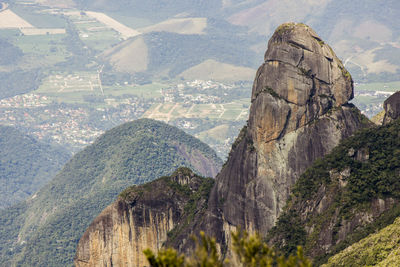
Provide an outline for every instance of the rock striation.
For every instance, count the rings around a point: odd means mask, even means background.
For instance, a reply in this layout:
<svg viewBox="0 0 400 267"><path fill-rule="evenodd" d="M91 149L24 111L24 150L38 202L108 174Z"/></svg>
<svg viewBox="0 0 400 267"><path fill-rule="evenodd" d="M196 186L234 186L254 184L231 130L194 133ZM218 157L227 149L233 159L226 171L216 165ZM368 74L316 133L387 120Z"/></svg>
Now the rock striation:
<svg viewBox="0 0 400 267"><path fill-rule="evenodd" d="M395 120L400 117L400 91L398 91L392 95L387 99L385 100L384 105L385 114L383 119L383 123L381 124L385 125Z"/></svg>
<svg viewBox="0 0 400 267"><path fill-rule="evenodd" d="M274 246L287 253L294 251L297 245L302 245L306 254L313 258L314 266L319 266L329 258L352 244L392 223L400 214L400 153L399 149L400 145L399 133L400 129L400 121L397 120L387 125L365 129L344 140L330 153L322 159L317 161L301 175L291 193L291 197L277 223L268 233L268 240ZM338 264L333 266L371 266L375 264ZM359 260L373 259L365 254ZM380 245L373 250L381 250ZM353 261L348 259L348 263Z"/></svg>
<svg viewBox="0 0 400 267"><path fill-rule="evenodd" d="M277 28L269 42L264 61L257 72L252 90L250 113L248 123L242 130L232 147L228 160L217 177L210 193L193 215L194 219L186 220L182 208L186 200L176 201L167 193L157 193L157 183L145 185L155 187L155 191L138 199L133 206L120 199L100 215L92 224L80 241L75 262L77 266L86 266L127 265L126 260L133 266L141 266L143 257L141 251L144 245L156 250L164 243L185 252L193 248L193 243L189 237L202 231L215 238L223 255L229 254L230 232L238 227L251 232L257 231L264 236L274 226L286 203L293 185L304 171L317 159L327 154L343 139L350 136L359 129L370 125L368 120L352 105L347 102L353 98L353 82L351 76L329 46L309 27L303 24L287 23Z"/></svg>
<svg viewBox="0 0 400 267"><path fill-rule="evenodd" d="M344 138L348 137L365 125L366 120L355 107L347 102L353 98L353 82L351 76L329 46L309 27L303 24L287 23L277 28L269 42L264 61L257 72L252 90L250 113L247 126L243 129L233 146L228 160L218 176L210 196L206 213L201 222L194 227L194 233L204 229L208 235L216 237L223 253L227 251L230 241L230 232L238 226L251 232L257 231L264 235L274 226L287 200L292 187L302 173L318 158L322 157L329 152ZM175 245L182 250L190 249L190 244L184 242Z"/></svg>
<svg viewBox="0 0 400 267"><path fill-rule="evenodd" d="M213 184L213 179L200 177L194 174L189 168L179 168L171 177L164 177L144 185L130 187L120 194L118 200L106 208L91 224L79 241L74 262L77 267L98 266L147 266L147 261L143 253L143 249L150 248L155 252L162 247L168 236L173 239L174 235L173 229L178 229L183 224L189 223L194 214L205 207L207 196Z"/></svg>

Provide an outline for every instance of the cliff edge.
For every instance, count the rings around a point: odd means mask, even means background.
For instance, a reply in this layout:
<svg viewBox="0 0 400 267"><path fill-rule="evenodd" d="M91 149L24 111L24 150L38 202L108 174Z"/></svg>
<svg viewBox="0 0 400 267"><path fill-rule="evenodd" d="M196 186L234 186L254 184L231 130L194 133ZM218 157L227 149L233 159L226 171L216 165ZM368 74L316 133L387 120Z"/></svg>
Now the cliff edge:
<svg viewBox="0 0 400 267"><path fill-rule="evenodd" d="M277 28L269 42L264 62L257 71L252 91L250 112L248 124L242 131L233 146L228 160L216 179L208 204L208 208L204 217L193 229L195 233L204 229L208 235L216 237L222 253L227 252L230 241L230 232L238 227L251 232L257 231L264 235L274 226L287 200L292 187L302 173L317 159L322 157L332 150L342 139L348 137L360 128L371 125L369 121L352 105L347 102L353 98L353 80L331 48L309 27L303 24L287 23ZM191 245L184 240L175 246L186 251Z"/></svg>

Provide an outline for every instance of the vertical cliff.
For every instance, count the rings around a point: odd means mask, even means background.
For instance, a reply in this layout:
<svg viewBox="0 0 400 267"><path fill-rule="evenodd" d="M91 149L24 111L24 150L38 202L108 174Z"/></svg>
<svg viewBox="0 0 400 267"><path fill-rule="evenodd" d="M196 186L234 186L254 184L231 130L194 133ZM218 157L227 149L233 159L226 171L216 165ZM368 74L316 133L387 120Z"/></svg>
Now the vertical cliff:
<svg viewBox="0 0 400 267"><path fill-rule="evenodd" d="M270 243L287 253L295 250L297 245L302 245L306 254L312 257L317 267L331 256L343 250L352 244L392 223L400 214L400 120L398 119L383 126L369 128L358 132L353 136L343 141L322 159L317 161L303 173L293 188L290 200L275 227L270 230L268 236ZM369 266L372 264L349 264L352 259L348 259L347 264L338 264L333 266ZM376 247L373 251L378 251L382 247ZM367 260L365 255L359 260Z"/></svg>
<svg viewBox="0 0 400 267"><path fill-rule="evenodd" d="M146 246L157 250L162 244L175 247L183 251L191 250L192 246L189 236L203 230L209 235L215 237L223 254L229 253L230 232L239 226L251 232L257 231L264 235L274 226L286 203L293 186L303 172L317 159L326 155L343 139L350 136L359 129L370 125L369 121L352 105L347 102L353 97L353 80L333 51L312 29L303 24L288 23L282 25L276 30L268 44L265 60L257 72L252 90L250 113L248 123L242 130L232 147L228 160L217 177L208 199L188 217L182 210L185 201L178 201L170 194L158 193L156 182L145 186L153 189L130 207L125 200L120 199L100 215L87 231L79 243L76 261L77 266L102 266L113 264L139 266L143 263L142 249ZM124 252L116 252L123 248Z"/></svg>
<svg viewBox="0 0 400 267"><path fill-rule="evenodd" d="M382 124L385 125L396 120L396 119L400 117L400 91L398 91L392 95L387 99L385 100L384 105L385 114L383 120Z"/></svg>
<svg viewBox="0 0 400 267"><path fill-rule="evenodd" d="M274 225L286 202L293 185L300 175L318 158L322 157L329 152L344 138L349 136L362 127L367 121L354 106L347 102L353 97L353 82L351 76L329 46L309 27L303 24L287 23L278 27L269 42L264 62L257 72L252 91L250 114L248 124L242 131L232 148L228 161L217 177L215 185L211 193L205 217L194 228L194 232L205 230L209 235L214 236L221 245L222 252L226 251L231 230L239 226L251 232L257 231L264 235ZM181 243L175 245L183 249L191 246Z"/></svg>
<svg viewBox="0 0 400 267"><path fill-rule="evenodd" d="M75 266L83 267L92 266L147 266L147 261L142 251L147 248L151 248L154 252L162 247L168 236L173 239L174 234L173 230L190 223L193 218L194 214L205 208L206 199L213 183L212 179L199 177L187 168L180 168L171 177L164 177L144 185L131 187L122 192L118 200L104 210L91 224L79 241L75 258Z"/></svg>

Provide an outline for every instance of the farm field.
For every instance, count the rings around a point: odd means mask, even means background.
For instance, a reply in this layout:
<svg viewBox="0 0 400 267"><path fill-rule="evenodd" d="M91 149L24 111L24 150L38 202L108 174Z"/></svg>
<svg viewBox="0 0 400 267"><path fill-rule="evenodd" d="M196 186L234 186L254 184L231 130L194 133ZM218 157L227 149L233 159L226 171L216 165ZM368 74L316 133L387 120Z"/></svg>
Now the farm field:
<svg viewBox="0 0 400 267"><path fill-rule="evenodd" d="M189 119L194 118L221 120L234 121L242 121L247 119L248 115L248 108L242 104L247 103L251 100L247 99L241 99L232 103L216 104L193 104L195 103L189 105L184 103L165 103L155 104L148 110L146 112L143 117L166 121L167 122L172 120L185 118Z"/></svg>
<svg viewBox="0 0 400 267"><path fill-rule="evenodd" d="M124 85L104 86L104 93L107 95L120 96L129 95L133 95L141 98L148 99L156 99L162 97L161 90L163 88L167 86L163 84L155 82L155 83L148 84L144 85Z"/></svg>
<svg viewBox="0 0 400 267"><path fill-rule="evenodd" d="M0 29L17 28L31 28L35 27L9 9L0 12Z"/></svg>
<svg viewBox="0 0 400 267"><path fill-rule="evenodd" d="M125 39L136 36L141 34L142 33L138 31L128 27L110 17L103 13L88 11L87 10L86 14L113 29L121 34L124 39Z"/></svg>
<svg viewBox="0 0 400 267"><path fill-rule="evenodd" d="M66 58L72 54L67 50L67 49L63 39L65 38L65 34L60 34L48 35L25 35L17 36L12 40L15 45L19 47L22 51L28 55L32 55L41 59L36 61L38 65L54 64L60 62L65 61Z"/></svg>
<svg viewBox="0 0 400 267"><path fill-rule="evenodd" d="M400 89L400 81L394 81L396 82L378 83L358 84L355 86L355 90L358 91L358 90L363 91L387 91L392 92L399 91Z"/></svg>

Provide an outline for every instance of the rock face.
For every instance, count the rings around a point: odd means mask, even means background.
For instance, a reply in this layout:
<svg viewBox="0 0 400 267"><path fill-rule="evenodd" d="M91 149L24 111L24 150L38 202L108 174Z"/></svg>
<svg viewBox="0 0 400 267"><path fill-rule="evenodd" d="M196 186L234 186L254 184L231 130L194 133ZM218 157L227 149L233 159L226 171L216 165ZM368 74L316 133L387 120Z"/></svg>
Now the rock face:
<svg viewBox="0 0 400 267"><path fill-rule="evenodd" d="M330 153L322 159L317 161L301 175L291 193L291 197L277 223L268 233L268 241L275 247L286 253L293 252L297 245L302 245L306 255L312 257L315 266L319 266L331 256L343 250L352 244L392 223L396 217L400 217L400 153L399 149L400 145L400 121L398 120L386 125L362 130L351 137L343 141ZM331 266L376 266L367 262L355 264L350 260L345 264L334 264ZM359 260L375 259L371 254L367 256L363 255ZM376 250L382 249L379 245Z"/></svg>
<svg viewBox="0 0 400 267"><path fill-rule="evenodd" d="M400 117L400 90L392 95L386 100L385 99L384 105L385 115L383 121L383 125L385 125L395 120Z"/></svg>
<svg viewBox="0 0 400 267"><path fill-rule="evenodd" d="M257 231L264 235L274 225L286 202L292 186L301 174L318 158L322 157L329 152L344 138L348 137L363 126L363 117L356 108L347 102L353 97L353 82L351 76L329 46L323 42L311 28L303 24L288 23L282 25L276 30L268 44L268 49L265 55L265 61L257 71L252 92L250 113L247 127L244 128L232 148L228 161L216 179L216 183L211 193L205 218L193 228L194 233L204 229L207 234L215 237L221 246L221 251L225 252L229 243L230 232L238 226L251 232ZM190 244L176 244L182 250L188 249Z"/></svg>
<svg viewBox="0 0 400 267"><path fill-rule="evenodd" d="M163 177L153 182L144 185L131 187L122 192L118 200L104 210L91 224L79 241L75 258L75 266L83 267L90 266L146 266L147 262L142 251L147 248L157 251L167 239L167 235L173 228L178 229L181 224L188 223L193 214L204 208L207 196L213 184L213 180L199 177L187 168L180 168L170 177ZM170 232L170 238L174 238L174 233Z"/></svg>
<svg viewBox="0 0 400 267"><path fill-rule="evenodd" d="M356 108L347 102L353 97L353 82L350 75L345 69L330 47L323 42L312 29L303 24L287 23L277 29L269 42L264 62L257 72L252 91L250 114L247 126L243 128L233 146L227 162L217 177L207 202L203 199L197 207L194 220L187 221L183 207L188 199L177 199L170 189L158 192L156 183L145 185L153 191L141 195L133 194L130 201L120 199L100 215L92 224L80 241L75 262L77 266L102 266L111 265L128 266L141 266L144 262L141 250L147 246L156 250L164 243L169 246L173 246L184 252L193 248L189 236L203 231L216 238L222 254L229 254L230 232L239 226L251 232L257 231L264 235L274 226L287 200L292 187L302 173L317 159L327 154L343 139L351 135L358 129L365 126L365 119Z"/></svg>

